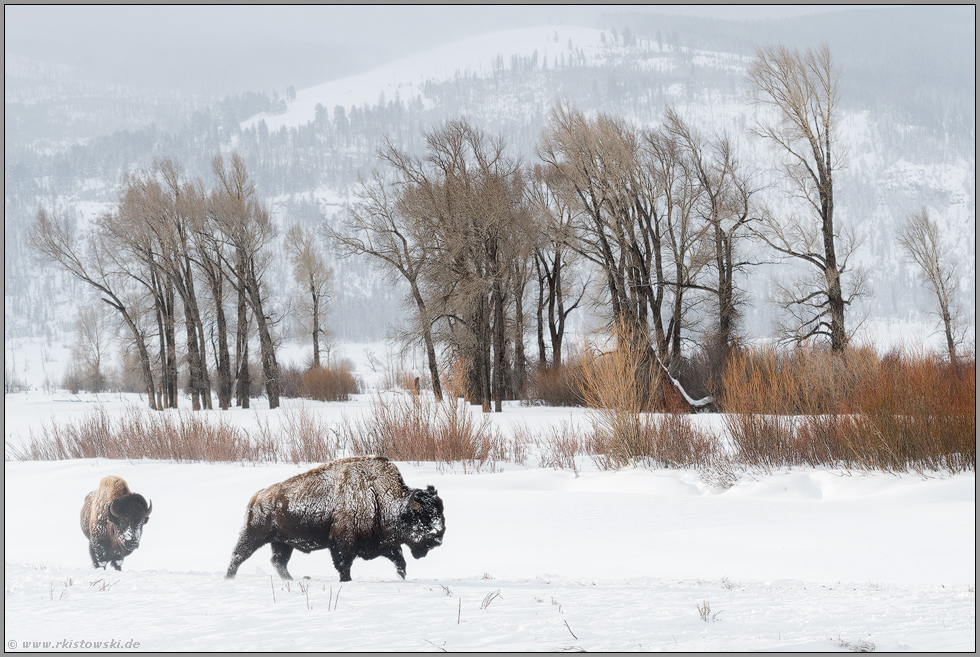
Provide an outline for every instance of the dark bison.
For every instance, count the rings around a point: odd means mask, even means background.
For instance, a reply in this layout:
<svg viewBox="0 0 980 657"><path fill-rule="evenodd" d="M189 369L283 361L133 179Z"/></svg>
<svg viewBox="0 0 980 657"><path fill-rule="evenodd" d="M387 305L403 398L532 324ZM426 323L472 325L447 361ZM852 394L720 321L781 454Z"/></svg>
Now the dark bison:
<svg viewBox="0 0 980 657"><path fill-rule="evenodd" d="M425 490L408 488L396 467L383 457L354 457L339 459L259 491L250 500L241 532L225 577L234 578L241 564L263 545L271 542L273 567L284 580L292 579L286 567L294 548L306 553L328 548L341 581L351 581L350 570L355 558L372 559L384 556L393 562L400 577L405 578L406 565L401 546L407 544L414 558L419 559L442 543L445 527L442 501L432 485Z"/></svg>
<svg viewBox="0 0 980 657"><path fill-rule="evenodd" d="M125 481L121 477L107 476L101 480L97 489L86 495L80 515L81 530L89 541L89 549L94 567L106 567L110 562L116 570L121 570L122 560L139 546L143 527L148 521L152 508L152 503L148 503L142 495L131 493Z"/></svg>

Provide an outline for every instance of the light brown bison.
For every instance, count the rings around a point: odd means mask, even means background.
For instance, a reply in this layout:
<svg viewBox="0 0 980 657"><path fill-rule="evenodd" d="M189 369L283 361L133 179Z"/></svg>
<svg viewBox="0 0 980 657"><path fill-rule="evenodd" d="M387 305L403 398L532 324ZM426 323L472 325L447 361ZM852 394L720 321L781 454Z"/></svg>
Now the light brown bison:
<svg viewBox="0 0 980 657"><path fill-rule="evenodd" d="M106 567L110 562L116 570L121 570L122 560L139 546L143 527L148 521L152 508L152 503L148 503L142 495L131 493L123 478L109 475L101 480L97 489L86 495L80 515L81 530L89 541L89 549L94 567Z"/></svg>
<svg viewBox="0 0 980 657"><path fill-rule="evenodd" d="M241 564L263 545L271 542L273 567L284 580L292 579L286 567L294 548L306 553L329 548L341 581L351 581L350 570L355 558L372 559L383 556L393 562L400 577L405 578L406 564L400 545L407 544L414 558L422 558L433 548L442 544L445 527L442 501L433 485L424 490L407 487L396 467L383 457L354 457L339 459L259 491L250 500L241 532L225 577L234 578Z"/></svg>

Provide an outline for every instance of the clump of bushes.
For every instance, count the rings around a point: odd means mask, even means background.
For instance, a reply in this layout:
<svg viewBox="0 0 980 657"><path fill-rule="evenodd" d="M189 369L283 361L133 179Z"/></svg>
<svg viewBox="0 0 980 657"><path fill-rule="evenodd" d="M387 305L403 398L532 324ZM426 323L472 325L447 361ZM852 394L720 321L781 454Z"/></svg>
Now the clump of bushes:
<svg viewBox="0 0 980 657"><path fill-rule="evenodd" d="M960 359L952 363L937 356L921 353L892 353L880 358L870 350L853 350L843 354L803 349L784 353L768 350L739 352L729 361L723 383L722 406L737 458L748 465L766 468L800 465L843 467L892 471L950 470L976 470L975 359Z"/></svg>
<svg viewBox="0 0 980 657"><path fill-rule="evenodd" d="M156 412L130 406L121 416L111 417L102 406L77 421L44 425L37 431L32 430L24 447L5 444L5 460L59 460L88 458L169 460L177 462L322 462L334 458L338 452L335 438L324 422L306 409L284 409L282 416L282 431L273 430L267 422L251 432L233 424L220 414L205 415L187 411Z"/></svg>
<svg viewBox="0 0 980 657"><path fill-rule="evenodd" d="M279 461L277 447L272 441L254 440L244 431L221 418L211 418L186 412L169 412L149 415L146 411L132 407L119 417L111 418L102 406L78 421L42 426L37 432L31 431L27 444L22 448L6 447L7 456L20 460L55 460L89 458L130 459L151 459L216 462L223 461Z"/></svg>
<svg viewBox="0 0 980 657"><path fill-rule="evenodd" d="M313 366L301 372L296 368L282 368L280 378L284 397L299 397L321 401L349 401L353 395L362 392L361 383L354 373L354 366L349 360L343 359L330 366Z"/></svg>
<svg viewBox="0 0 980 657"><path fill-rule="evenodd" d="M692 467L701 469L709 466L719 448L716 439L694 426L688 416L673 412L654 414L653 410L667 408L672 410L676 403L670 393L674 388L661 377L661 367L650 355L641 340L627 339L619 342L616 349L604 354L593 354L587 367L583 369L583 391L592 427L585 446L595 463L605 469L644 464L666 467Z"/></svg>
<svg viewBox="0 0 980 657"><path fill-rule="evenodd" d="M506 457L509 451L500 435L492 426L488 416L477 417L461 399L445 397L443 401L436 401L426 394L379 394L372 401L370 415L356 419L344 418L338 431L343 442L352 453L357 455L378 454L393 460L416 461L430 461L446 463L460 462L474 466L478 470Z"/></svg>
<svg viewBox="0 0 980 657"><path fill-rule="evenodd" d="M530 373L526 395L528 404L539 404L549 406L557 406L578 407L585 406L586 402L583 387L583 374L584 364L579 358L568 362L554 366L539 367Z"/></svg>

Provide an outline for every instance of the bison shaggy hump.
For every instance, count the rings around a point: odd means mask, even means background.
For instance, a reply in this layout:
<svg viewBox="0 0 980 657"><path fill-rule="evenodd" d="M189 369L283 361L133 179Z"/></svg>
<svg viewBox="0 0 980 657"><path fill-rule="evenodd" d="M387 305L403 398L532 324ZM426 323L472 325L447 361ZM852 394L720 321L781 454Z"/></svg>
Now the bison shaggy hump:
<svg viewBox="0 0 980 657"><path fill-rule="evenodd" d="M400 577L405 578L406 563L402 553L402 543L408 546L414 558L419 559L442 543L445 527L442 501L432 485L424 489L412 489L406 486L397 468L383 457L354 457L339 459L258 491L249 502L244 523L227 572L226 578L234 578L240 565L261 546L271 543L273 567L284 580L292 579L286 567L294 548L306 553L329 548L341 581L350 581L350 568L355 558L372 559L383 556L393 562Z"/></svg>

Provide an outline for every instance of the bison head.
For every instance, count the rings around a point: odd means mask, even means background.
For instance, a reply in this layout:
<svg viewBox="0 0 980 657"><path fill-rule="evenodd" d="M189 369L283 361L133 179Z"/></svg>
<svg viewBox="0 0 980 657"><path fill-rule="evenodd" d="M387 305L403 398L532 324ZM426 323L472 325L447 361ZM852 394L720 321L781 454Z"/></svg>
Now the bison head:
<svg viewBox="0 0 980 657"><path fill-rule="evenodd" d="M109 521L114 527L117 539L129 553L139 547L142 530L152 510L152 503L148 503L142 495L130 493L114 500L109 507Z"/></svg>
<svg viewBox="0 0 980 657"><path fill-rule="evenodd" d="M425 556L432 549L441 545L445 531L445 524L442 501L434 487L430 485L426 490L414 489L406 501L403 517L408 529L407 543L414 558L419 559Z"/></svg>

